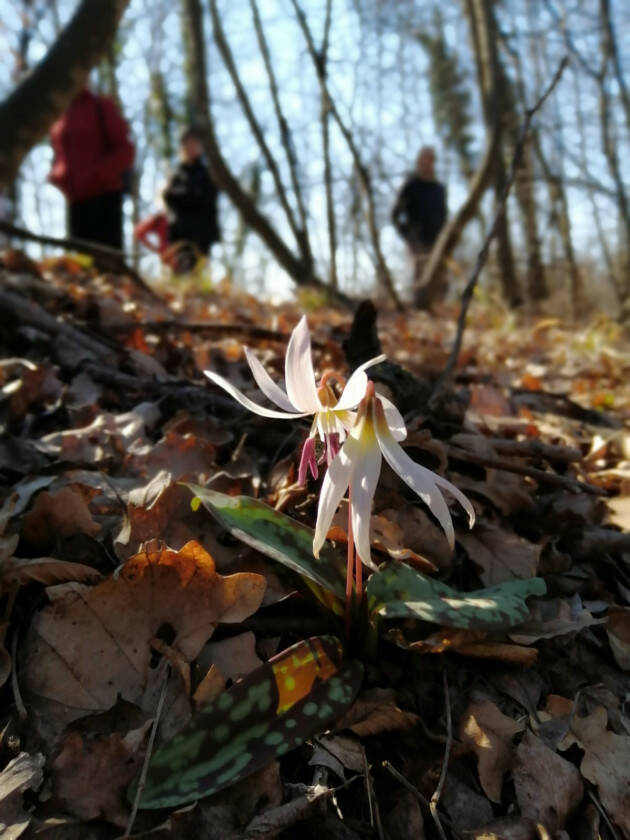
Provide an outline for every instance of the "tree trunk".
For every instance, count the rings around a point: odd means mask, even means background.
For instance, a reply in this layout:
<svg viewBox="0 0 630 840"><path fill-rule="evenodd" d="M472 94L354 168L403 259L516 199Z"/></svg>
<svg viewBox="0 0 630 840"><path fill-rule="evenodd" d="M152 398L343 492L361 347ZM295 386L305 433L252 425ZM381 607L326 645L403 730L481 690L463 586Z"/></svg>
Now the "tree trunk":
<svg viewBox="0 0 630 840"><path fill-rule="evenodd" d="M491 0L465 0L464 7L469 20L485 123L489 134L498 132L498 143L494 166L494 180L495 202L499 200L506 181L506 168L503 152L503 121L504 91L501 84L501 71L497 48L498 33ZM521 301L515 270L509 228L507 206L497 227L497 252L500 274L500 279L504 297L511 306L518 305Z"/></svg>
<svg viewBox="0 0 630 840"><path fill-rule="evenodd" d="M200 0L181 0L190 44L191 58L189 85L190 94L195 111L196 121L202 131L204 148L212 177L219 189L225 192L242 216L246 224L258 234L279 264L297 285L314 285L321 288L328 288L314 274L312 265L307 265L292 252L268 220L258 209L232 172L223 156L215 133L210 111L210 91L207 83L204 22ZM338 300L348 303L348 298L337 293Z"/></svg>
<svg viewBox="0 0 630 840"><path fill-rule="evenodd" d="M9 184L14 178L24 157L36 143L42 139L55 121L64 111L87 80L90 71L105 55L115 36L120 19L130 0L82 0L72 18L62 31L46 56L34 70L22 80L10 95L0 105L0 186Z"/></svg>

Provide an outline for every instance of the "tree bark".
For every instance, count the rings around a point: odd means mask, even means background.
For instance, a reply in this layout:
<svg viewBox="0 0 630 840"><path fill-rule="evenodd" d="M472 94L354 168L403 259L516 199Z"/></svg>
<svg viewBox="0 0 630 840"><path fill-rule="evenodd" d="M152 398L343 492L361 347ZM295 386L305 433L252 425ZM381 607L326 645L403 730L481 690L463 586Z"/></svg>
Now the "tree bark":
<svg viewBox="0 0 630 840"><path fill-rule="evenodd" d="M46 56L34 70L22 80L10 95L0 105L0 187L8 185L15 177L23 159L33 146L42 139L55 121L69 105L76 94L86 82L90 71L103 58L114 38L121 18L130 0L82 0L75 13Z"/></svg>

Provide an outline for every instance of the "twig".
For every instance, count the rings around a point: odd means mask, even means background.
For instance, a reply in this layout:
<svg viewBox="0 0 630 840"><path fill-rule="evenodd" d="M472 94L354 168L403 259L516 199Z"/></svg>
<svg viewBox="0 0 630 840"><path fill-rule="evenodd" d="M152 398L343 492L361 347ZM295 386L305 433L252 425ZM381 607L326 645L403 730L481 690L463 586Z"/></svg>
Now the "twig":
<svg viewBox="0 0 630 840"><path fill-rule="evenodd" d="M503 458L477 454L465 449L453 446L447 446L447 452L450 457L487 467L531 477L542 483L562 488L574 493L584 492L600 496L607 495L606 491L599 487L537 468L532 467Z"/></svg>
<svg viewBox="0 0 630 840"><path fill-rule="evenodd" d="M455 340L443 372L437 382L429 402L430 410L435 411L445 391L451 383L461 349L468 310L480 275L488 257L490 246L496 234L500 220L504 212L509 193L514 182L532 120L558 83L568 63L568 57L564 55L549 85L531 109L527 110L524 123L517 141L510 169L500 197L494 218L463 292Z"/></svg>
<svg viewBox="0 0 630 840"><path fill-rule="evenodd" d="M156 709L156 713L151 731L143 764L134 799L133 807L127 825L125 833L125 837L130 836L133 828L143 790L146 783L147 774L159 723L163 709L170 670L170 666L167 665L160 695Z"/></svg>
<svg viewBox="0 0 630 840"><path fill-rule="evenodd" d="M37 234L33 232L4 221L0 220L0 231L10 236L66 249L72 249L92 256L110 271L115 271L128 276L140 287L153 298L161 300L160 296L151 288L135 270L126 264L123 252L97 243L75 238L60 238Z"/></svg>
<svg viewBox="0 0 630 840"><path fill-rule="evenodd" d="M431 808L429 800L392 765L389 761L385 760L381 766L385 770L408 791L417 799L417 801L427 809ZM446 816L442 816L442 821L451 831L453 830L451 821Z"/></svg>
<svg viewBox="0 0 630 840"><path fill-rule="evenodd" d="M524 440L498 439L490 439L491 445L499 454L540 458L545 460L568 463L582 460L583 455L579 448L545 443L538 440Z"/></svg>
<svg viewBox="0 0 630 840"><path fill-rule="evenodd" d="M17 628L12 638L11 652L12 664L11 681L13 696L18 715L21 721L27 721L28 713L24 704L19 686L16 663L17 663L17 651L18 633Z"/></svg>
<svg viewBox="0 0 630 840"><path fill-rule="evenodd" d="M363 763L366 789L368 798L368 802L370 814L370 824L372 828L376 827L376 830L379 840L385 840L380 816L380 812L373 788L373 781L364 746L360 745Z"/></svg>
<svg viewBox="0 0 630 840"><path fill-rule="evenodd" d="M430 801L429 806L430 811L442 840L447 840L446 835L442 826L438 812L438 806L445 783L453 740L452 719L449 688L446 668L443 669L443 679L444 697L446 712L447 736L439 781Z"/></svg>
<svg viewBox="0 0 630 840"><path fill-rule="evenodd" d="M614 840L620 840L619 836L607 814L605 810L602 805L592 791L588 790L588 795L591 800L600 814L603 818L612 834Z"/></svg>

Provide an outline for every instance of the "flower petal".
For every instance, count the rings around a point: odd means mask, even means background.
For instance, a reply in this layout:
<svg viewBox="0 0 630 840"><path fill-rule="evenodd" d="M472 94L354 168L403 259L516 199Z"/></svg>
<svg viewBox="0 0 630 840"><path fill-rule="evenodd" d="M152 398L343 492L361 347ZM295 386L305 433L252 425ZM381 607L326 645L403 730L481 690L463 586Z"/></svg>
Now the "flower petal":
<svg viewBox="0 0 630 840"><path fill-rule="evenodd" d="M375 425L378 441L383 455L390 466L402 479L424 502L438 520L445 533L450 547L454 548L454 530L449 509L437 485L436 479L440 478L436 474L413 461L393 438L386 425L384 417L376 417Z"/></svg>
<svg viewBox="0 0 630 840"><path fill-rule="evenodd" d="M357 445L357 441L349 438L328 468L321 487L317 519L313 543L313 555L318 558L333 518L338 506L346 491L356 465L354 449Z"/></svg>
<svg viewBox="0 0 630 840"><path fill-rule="evenodd" d="M311 412L295 413L290 413L266 408L255 403L224 378L212 371L207 370L203 372L214 384L218 385L228 392L229 394L247 409L261 416L273 419L290 419L305 416Z"/></svg>
<svg viewBox="0 0 630 840"><path fill-rule="evenodd" d="M365 391L367 384L367 377L364 370L383 361L386 357L384 354L373 358L358 367L351 375L335 407L335 411L355 408L365 395Z"/></svg>
<svg viewBox="0 0 630 840"><path fill-rule="evenodd" d="M261 391L273 402L286 411L291 412L295 412L296 408L291 402L284 391L273 381L261 363L252 351L245 347L244 350L246 357L254 378Z"/></svg>
<svg viewBox="0 0 630 840"><path fill-rule="evenodd" d="M354 542L359 556L363 564L377 572L378 566L371 560L371 551L370 528L372 504L381 469L382 458L377 442L374 438L373 445L368 447L359 443L360 449L357 466L352 477L351 486L351 510Z"/></svg>
<svg viewBox="0 0 630 840"><path fill-rule="evenodd" d="M467 496L463 493L454 485L446 479L436 474L435 477L435 483L453 496L460 504L464 509L468 515L469 521L469 528L472 528L475 522L476 516L474 508Z"/></svg>
<svg viewBox="0 0 630 840"><path fill-rule="evenodd" d="M287 349L285 365L285 378L288 397L297 410L307 413L313 413L320 410L321 406L317 394L314 371L312 361L310 336L306 316L303 316L293 331Z"/></svg>
<svg viewBox="0 0 630 840"><path fill-rule="evenodd" d="M377 394L377 398L383 406L386 422L391 434L395 441L403 441L407 436L407 430L402 416L394 404L388 399L380 394Z"/></svg>

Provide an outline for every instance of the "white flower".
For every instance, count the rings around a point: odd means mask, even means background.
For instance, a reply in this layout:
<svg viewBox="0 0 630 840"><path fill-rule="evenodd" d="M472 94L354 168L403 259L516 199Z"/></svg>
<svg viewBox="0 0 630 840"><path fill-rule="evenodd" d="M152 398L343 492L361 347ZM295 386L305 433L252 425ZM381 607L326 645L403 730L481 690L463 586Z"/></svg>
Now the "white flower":
<svg viewBox="0 0 630 840"><path fill-rule="evenodd" d="M475 516L473 507L467 497L446 479L414 462L397 442L406 438L406 430L398 411L377 394L371 381L367 387L366 394L359 406L356 422L336 457L329 466L322 485L313 545L314 556L318 557L338 506L348 487L352 533L357 552L364 565L376 570L370 555L370 520L372 503L382 464L382 456L402 479L426 504L442 526L450 546L454 547L454 531L450 513L441 491L445 490L457 499L468 514L470 528L474 524Z"/></svg>
<svg viewBox="0 0 630 840"><path fill-rule="evenodd" d="M207 377L226 391L250 411L265 417L277 419L294 419L314 414L311 430L302 452L298 480L303 484L308 467L317 478L314 441L317 434L326 445L326 458L330 464L346 436L346 432L353 427L356 416L353 410L364 397L368 381L364 370L384 360L384 355L373 358L356 369L347 382L339 399L328 382L332 377L342 382L342 378L327 371L317 385L312 361L310 335L305 315L293 330L287 349L285 361L286 394L271 378L255 355L246 347L245 354L255 380L261 391L282 410L266 408L254 402L224 378L210 370L203 371Z"/></svg>

